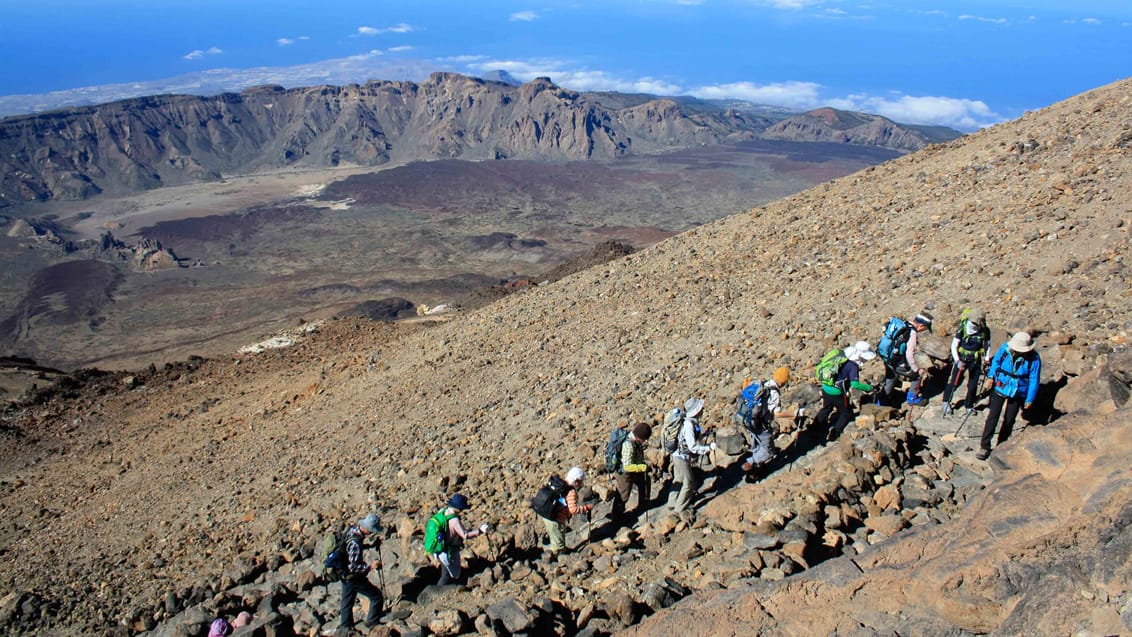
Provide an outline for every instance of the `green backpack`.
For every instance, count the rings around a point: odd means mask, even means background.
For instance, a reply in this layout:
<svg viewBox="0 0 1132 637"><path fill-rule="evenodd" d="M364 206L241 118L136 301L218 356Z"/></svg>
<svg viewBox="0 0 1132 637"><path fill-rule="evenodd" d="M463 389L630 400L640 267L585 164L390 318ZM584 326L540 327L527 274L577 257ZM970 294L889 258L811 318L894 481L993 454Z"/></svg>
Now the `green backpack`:
<svg viewBox="0 0 1132 637"><path fill-rule="evenodd" d="M427 522L423 544L423 548L427 554L435 554L444 552L448 549L446 545L448 524L451 519L455 518L458 514L446 514L447 508L433 515Z"/></svg>
<svg viewBox="0 0 1132 637"><path fill-rule="evenodd" d="M822 385L829 386L834 386L838 375L842 367L848 360L841 349L833 349L825 354L815 369L815 376Z"/></svg>

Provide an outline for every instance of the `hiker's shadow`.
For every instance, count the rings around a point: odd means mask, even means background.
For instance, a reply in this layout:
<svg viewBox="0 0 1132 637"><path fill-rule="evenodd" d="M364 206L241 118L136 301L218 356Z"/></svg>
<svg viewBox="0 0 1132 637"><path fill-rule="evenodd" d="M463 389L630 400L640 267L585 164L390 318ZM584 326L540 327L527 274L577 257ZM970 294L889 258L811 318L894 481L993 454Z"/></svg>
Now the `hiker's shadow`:
<svg viewBox="0 0 1132 637"><path fill-rule="evenodd" d="M1043 426L1052 422L1064 414L1054 406L1057 394L1067 384L1068 380L1063 374L1057 381L1040 384L1034 402L1023 416L1029 426Z"/></svg>

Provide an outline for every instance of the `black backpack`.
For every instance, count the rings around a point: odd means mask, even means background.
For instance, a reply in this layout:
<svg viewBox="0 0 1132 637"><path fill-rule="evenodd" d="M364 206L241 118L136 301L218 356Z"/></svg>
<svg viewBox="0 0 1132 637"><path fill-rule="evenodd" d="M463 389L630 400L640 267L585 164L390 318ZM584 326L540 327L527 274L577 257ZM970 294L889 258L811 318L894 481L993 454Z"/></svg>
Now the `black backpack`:
<svg viewBox="0 0 1132 637"><path fill-rule="evenodd" d="M541 487L531 501L531 507L537 515L546 519L555 520L557 514L564 506L560 500L565 496L569 489L569 485L559 476L553 475L545 486Z"/></svg>

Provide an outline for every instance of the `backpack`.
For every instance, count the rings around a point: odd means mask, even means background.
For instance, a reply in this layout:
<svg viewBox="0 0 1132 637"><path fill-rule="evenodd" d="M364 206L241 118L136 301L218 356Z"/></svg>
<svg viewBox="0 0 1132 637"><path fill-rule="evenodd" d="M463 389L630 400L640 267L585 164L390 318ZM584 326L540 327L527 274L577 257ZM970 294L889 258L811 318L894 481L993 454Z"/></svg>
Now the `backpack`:
<svg viewBox="0 0 1132 637"><path fill-rule="evenodd" d="M447 533L449 521L457 516L457 514L446 514L447 509L443 509L430 517L426 525L423 547L427 554L435 554L447 551Z"/></svg>
<svg viewBox="0 0 1132 637"><path fill-rule="evenodd" d="M754 381L748 384L741 392L736 400L735 415L737 420L750 430L754 430L760 422L766 421L767 414L767 401L769 393L765 382Z"/></svg>
<svg viewBox="0 0 1132 637"><path fill-rule="evenodd" d="M897 366L901 357L905 355L909 337L913 328L910 324L898 317L892 317L886 325L884 333L877 347L877 353L883 360L893 366Z"/></svg>
<svg viewBox="0 0 1132 637"><path fill-rule="evenodd" d="M559 475L553 475L549 480L548 484L541 487L531 501L531 507L537 515L546 519L555 520L558 512L564 507L561 500L569 490L569 486Z"/></svg>
<svg viewBox="0 0 1132 637"><path fill-rule="evenodd" d="M324 578L329 582L336 582L346 575L348 568L348 552L347 547L348 533L335 533L325 537L323 541L323 547L328 549L324 563Z"/></svg>
<svg viewBox="0 0 1132 637"><path fill-rule="evenodd" d="M840 372L842 367L848 360L841 349L837 348L829 351L823 357L815 369L815 377L822 385L831 386L835 386L836 380Z"/></svg>
<svg viewBox="0 0 1132 637"><path fill-rule="evenodd" d="M967 364L974 363L978 358L980 353L986 350L990 341L990 329L984 324L979 331L974 334L967 334L968 319L971 309L966 309L961 314L955 337L959 342L957 349L961 361Z"/></svg>
<svg viewBox="0 0 1132 637"><path fill-rule="evenodd" d="M679 433L685 417L685 412L683 408L679 407L675 407L666 414L661 430L659 438L659 442L661 447L665 452L670 454L675 452L679 446Z"/></svg>
<svg viewBox="0 0 1132 637"><path fill-rule="evenodd" d="M629 431L622 427L615 427L611 433L609 441L607 442L605 454L605 469L606 473L620 473L622 469L621 460L621 451L623 444L628 437Z"/></svg>

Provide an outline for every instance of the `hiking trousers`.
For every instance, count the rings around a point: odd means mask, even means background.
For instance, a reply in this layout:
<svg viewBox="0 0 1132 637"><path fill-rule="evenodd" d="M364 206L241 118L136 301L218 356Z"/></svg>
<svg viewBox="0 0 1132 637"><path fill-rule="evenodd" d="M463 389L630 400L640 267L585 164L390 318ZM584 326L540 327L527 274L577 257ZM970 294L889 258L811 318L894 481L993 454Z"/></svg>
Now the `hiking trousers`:
<svg viewBox="0 0 1132 637"><path fill-rule="evenodd" d="M845 429L852 418L852 412L849 405L849 397L847 393L839 395L833 395L823 392L823 407L815 416L814 422L822 427L828 423L828 433L833 437L839 436Z"/></svg>
<svg viewBox="0 0 1132 637"><path fill-rule="evenodd" d="M549 538L549 550L553 553L559 553L565 549L565 535L562 525L558 521L545 518L541 518L546 528Z"/></svg>
<svg viewBox="0 0 1132 637"><path fill-rule="evenodd" d="M620 517L626 512L632 491L636 486L637 492L637 501L635 511L639 514L647 509L650 496L651 484L647 471L637 473L622 473L617 475L616 482L617 499L610 514L615 518Z"/></svg>
<svg viewBox="0 0 1132 637"><path fill-rule="evenodd" d="M673 456L673 463L674 481L681 482L681 488L677 495L673 508L674 512L679 513L688 509L700 486L701 476L699 469L691 465L689 461Z"/></svg>
<svg viewBox="0 0 1132 637"><path fill-rule="evenodd" d="M437 584L442 586L451 583L458 583L462 573L462 566L459 548L437 553L436 556L440 564L440 576Z"/></svg>
<svg viewBox="0 0 1132 637"><path fill-rule="evenodd" d="M1023 396L1008 398L992 390L990 398L987 415L980 442L981 449L989 451L991 447L991 440L994 435L996 426L1001 412L1003 418L1001 428L998 433L997 444L1001 445L1008 439L1011 433L1017 416L1023 405Z"/></svg>
<svg viewBox="0 0 1132 637"><path fill-rule="evenodd" d="M381 614L383 603L383 593L364 576L359 575L341 579L340 627L345 628L354 627L353 608L356 598L359 594L369 599L369 609L365 622L371 626L377 624Z"/></svg>
<svg viewBox="0 0 1132 637"><path fill-rule="evenodd" d="M978 393L979 377L978 367L980 363L976 361L972 363L960 362L953 365L949 380L944 389L943 402L950 404L954 392L958 387L962 376L965 372L967 376L967 391L964 403L965 409L970 409L974 406L976 397Z"/></svg>

